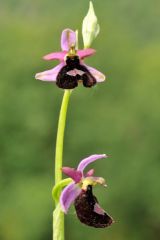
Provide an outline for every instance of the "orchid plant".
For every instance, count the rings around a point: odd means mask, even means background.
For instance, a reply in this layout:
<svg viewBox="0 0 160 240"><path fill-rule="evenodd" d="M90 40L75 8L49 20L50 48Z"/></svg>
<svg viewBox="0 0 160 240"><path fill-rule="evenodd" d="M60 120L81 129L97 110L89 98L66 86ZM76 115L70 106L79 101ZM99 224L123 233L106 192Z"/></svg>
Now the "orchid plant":
<svg viewBox="0 0 160 240"><path fill-rule="evenodd" d="M63 212L67 213L68 210L71 204L74 203L77 215L80 221L85 224L93 227L97 227L101 228L106 227L112 224L113 220L103 209L99 206L98 201L94 195L92 193L92 186L95 186L96 184L100 184L104 186L107 186L104 178L94 176L94 169L90 169L85 175L83 171L90 163L91 163L99 159L108 157L104 154L96 154L90 156L86 158L81 161L76 169L68 167L64 167L63 166L62 171L71 178L72 178L73 182L66 186L62 192L60 198L60 202L62 209Z"/></svg>
<svg viewBox="0 0 160 240"><path fill-rule="evenodd" d="M72 90L82 83L84 87L90 88L94 86L95 84L103 82L106 76L96 69L85 64L84 59L96 53L95 49L90 48L91 44L98 34L100 29L94 10L92 2L90 2L89 10L83 21L82 28L82 33L84 45L84 49L78 50L78 31L74 31L70 29L66 29L62 31L61 40L61 52L55 52L45 55L43 60L59 60L60 63L55 67L49 70L41 72L36 74L35 78L42 81L55 82L58 87L64 89L64 94L60 111L57 134L55 154L55 184L53 188L52 194L55 204L55 208L53 212L53 240L64 240L64 213L67 213L71 204L74 204L77 216L81 222L89 226L101 228L106 227L112 224L113 220L100 206L97 199L93 194L92 187L98 184L106 186L104 178L94 176L94 170L92 169L85 174L84 169L91 163L99 159L106 158L108 157L104 154L98 154L92 155L82 160L76 169L68 167L63 167L63 144L67 110L70 97ZM62 172L70 178L62 179Z"/></svg>

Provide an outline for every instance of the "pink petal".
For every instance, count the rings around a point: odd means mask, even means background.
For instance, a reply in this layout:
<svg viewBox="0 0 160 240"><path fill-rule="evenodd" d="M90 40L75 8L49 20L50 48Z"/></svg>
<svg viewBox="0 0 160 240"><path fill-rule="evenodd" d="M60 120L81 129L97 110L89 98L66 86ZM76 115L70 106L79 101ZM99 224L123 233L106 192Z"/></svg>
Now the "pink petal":
<svg viewBox="0 0 160 240"><path fill-rule="evenodd" d="M89 166L87 165L97 160L102 158L106 158L107 157L106 154L94 154L96 155L92 155L87 158L83 159L78 166L77 170L83 172L83 170L87 167L85 166Z"/></svg>
<svg viewBox="0 0 160 240"><path fill-rule="evenodd" d="M104 74L103 74L99 71L94 68L91 67L87 65L83 64L83 65L87 66L86 67L95 78L97 82L101 82L105 81L105 77L106 78Z"/></svg>
<svg viewBox="0 0 160 240"><path fill-rule="evenodd" d="M46 81L56 81L57 76L62 67L66 64L62 63L60 63L60 64L53 68L53 69L42 72L36 74L35 78L39 80Z"/></svg>
<svg viewBox="0 0 160 240"><path fill-rule="evenodd" d="M60 202L62 210L64 213L68 213L67 212L70 206L78 196L81 192L81 189L78 187L77 186L75 183L71 183L66 187L64 188L61 194L60 198Z"/></svg>
<svg viewBox="0 0 160 240"><path fill-rule="evenodd" d="M61 47L63 51L67 51L67 53L72 45L75 46L76 44L76 34L73 30L69 29L64 29L66 30L63 30L61 37Z"/></svg>
<svg viewBox="0 0 160 240"><path fill-rule="evenodd" d="M94 174L94 169L90 169L85 175L87 177L93 176Z"/></svg>
<svg viewBox="0 0 160 240"><path fill-rule="evenodd" d="M89 49L78 50L77 53L81 60L82 59L84 58L92 55L95 54L96 50L95 49L87 48Z"/></svg>
<svg viewBox="0 0 160 240"><path fill-rule="evenodd" d="M81 172L76 170L73 168L67 167L63 167L62 169L63 173L64 173L68 176L72 178L75 182L76 183L80 182L80 181L82 177L82 173Z"/></svg>
<svg viewBox="0 0 160 240"><path fill-rule="evenodd" d="M65 51L61 52L55 52L48 54L43 57L44 60L55 60L64 61L65 55L68 53Z"/></svg>

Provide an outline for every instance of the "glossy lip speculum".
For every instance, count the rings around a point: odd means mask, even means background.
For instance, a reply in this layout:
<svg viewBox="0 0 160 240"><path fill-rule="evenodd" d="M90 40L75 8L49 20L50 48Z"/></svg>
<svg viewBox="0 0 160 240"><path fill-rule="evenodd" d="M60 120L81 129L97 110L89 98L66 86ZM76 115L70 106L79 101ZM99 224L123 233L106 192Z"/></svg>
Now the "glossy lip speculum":
<svg viewBox="0 0 160 240"><path fill-rule="evenodd" d="M62 50L61 52L57 52L51 53L45 56L44 57L45 60L58 60L61 62L57 66L50 70L49 70L39 73L36 74L35 78L39 80L52 82L56 82L57 86L64 89L73 89L78 86L78 83L82 82L84 87L91 87L98 83L105 81L105 77L102 73L95 69L91 67L84 64L83 61L84 58L93 55L95 52L95 50L90 48L85 49L81 50L77 50L75 46L76 46L76 33L70 29L66 29L62 32L61 41L61 46Z"/></svg>
<svg viewBox="0 0 160 240"><path fill-rule="evenodd" d="M74 204L76 211L77 216L81 222L89 226L95 227L98 228L102 228L110 226L114 221L113 220L100 206L97 199L93 194L92 191L92 187L96 185L96 184L100 184L106 186L105 181L102 177L97 177L93 176L94 172L93 168L90 170L85 174L84 175L83 171L88 164L100 159L108 157L104 154L96 154L90 156L86 158L81 161L76 169L71 168L67 167L63 167L62 170L64 173L73 179L73 182L63 189L63 190L60 197L60 201L63 213L64 211L66 214L71 204L74 203Z"/></svg>

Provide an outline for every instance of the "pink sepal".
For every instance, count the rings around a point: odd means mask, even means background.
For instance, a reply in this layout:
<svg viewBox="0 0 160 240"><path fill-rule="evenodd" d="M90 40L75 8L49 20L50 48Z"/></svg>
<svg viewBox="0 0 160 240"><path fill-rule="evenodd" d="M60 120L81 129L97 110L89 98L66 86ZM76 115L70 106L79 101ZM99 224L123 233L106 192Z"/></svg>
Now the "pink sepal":
<svg viewBox="0 0 160 240"><path fill-rule="evenodd" d="M55 60L64 61L65 56L67 53L67 51L64 51L60 52L55 52L48 54L43 57L44 60Z"/></svg>
<svg viewBox="0 0 160 240"><path fill-rule="evenodd" d="M85 59L83 58L88 57L95 54L96 52L96 50L91 48L87 48L89 49L78 50L77 53L80 58L81 59Z"/></svg>

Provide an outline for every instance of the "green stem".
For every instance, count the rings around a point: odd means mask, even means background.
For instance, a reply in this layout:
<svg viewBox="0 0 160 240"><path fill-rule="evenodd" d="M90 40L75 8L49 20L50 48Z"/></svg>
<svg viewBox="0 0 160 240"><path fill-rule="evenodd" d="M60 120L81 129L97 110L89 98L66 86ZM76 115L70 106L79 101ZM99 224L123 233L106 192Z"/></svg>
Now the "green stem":
<svg viewBox="0 0 160 240"><path fill-rule="evenodd" d="M55 185L59 183L62 179L62 170L61 172L63 157L63 149L64 135L66 120L67 111L69 100L71 94L71 90L65 90L61 106L59 117L57 135L56 145L55 156ZM53 240L64 240L64 215L62 211L61 210L59 203L55 202L56 207L53 213Z"/></svg>

